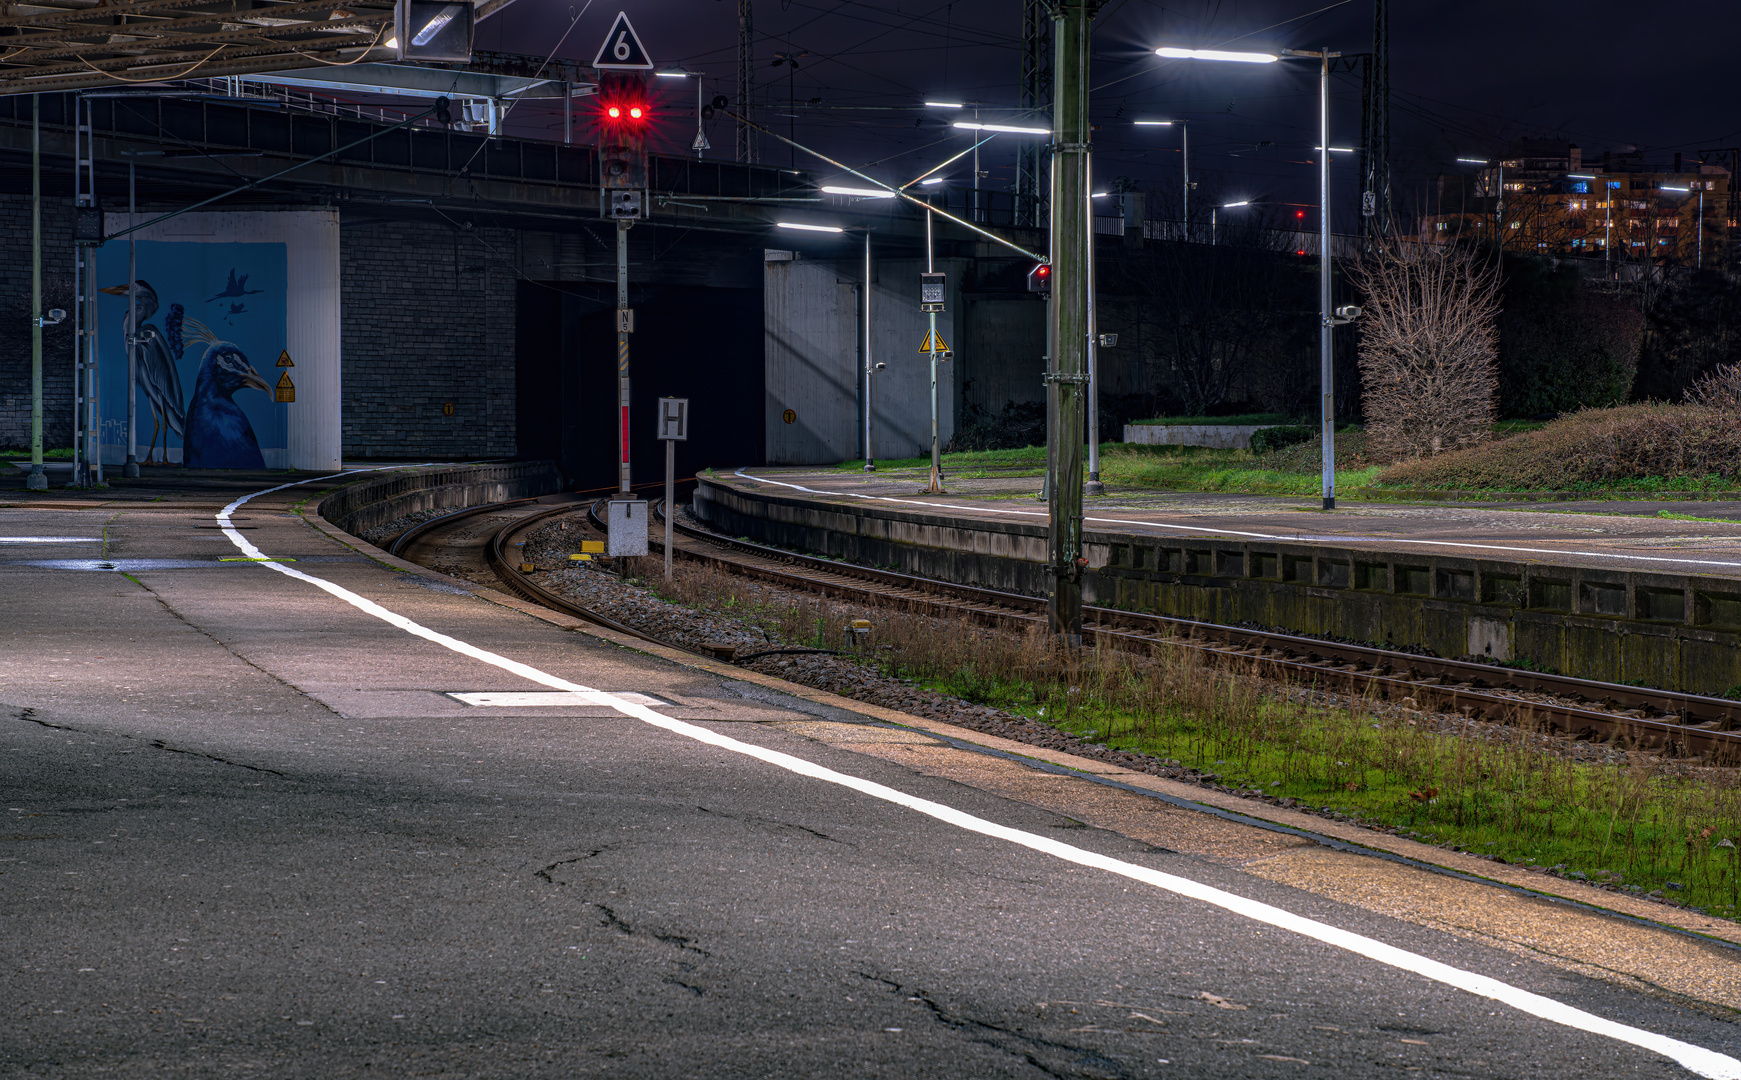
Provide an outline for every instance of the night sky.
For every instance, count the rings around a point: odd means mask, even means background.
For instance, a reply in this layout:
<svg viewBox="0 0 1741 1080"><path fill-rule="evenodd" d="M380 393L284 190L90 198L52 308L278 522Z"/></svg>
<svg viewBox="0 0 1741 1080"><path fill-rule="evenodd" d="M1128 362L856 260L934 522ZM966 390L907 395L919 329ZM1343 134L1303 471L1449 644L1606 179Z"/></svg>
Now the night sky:
<svg viewBox="0 0 1741 1080"><path fill-rule="evenodd" d="M1651 5L1606 0L1550 5L1516 0L1392 1L1392 132L1396 203L1405 214L1457 156L1495 156L1517 137L1560 137L1580 144L1588 158L1632 144L1659 160L1741 142L1741 119L1726 77L1741 30L1741 8L1731 0L1681 0ZM1372 0L1351 0L1326 7L1321 0L1112 0L1095 21L1093 72L1097 188L1122 175L1165 205L1178 198L1178 129L1133 127L1134 119L1188 119L1193 171L1203 202L1254 199L1276 214L1316 201L1317 67L1309 59L1254 65L1159 59L1151 50L1161 44L1242 49L1325 48L1356 54L1372 48ZM886 180L905 182L967 144L924 99L978 100L987 121L1017 116L1021 4L1015 0L756 0L757 116L777 129ZM735 95L736 0L636 0L626 8L655 61L706 73L706 96ZM568 31L555 55L590 62L623 0L520 0L479 27L477 47L543 55ZM694 134L694 84L663 78L662 150L684 152ZM1359 144L1360 73L1344 70L1332 80L1332 146ZM560 115L530 102L510 118L510 132L560 133ZM1013 144L985 149L986 187L1009 189L1014 174ZM1338 212L1356 196L1358 177L1354 158L1335 158ZM709 128L715 156L731 157L730 123L720 119ZM764 136L763 162L785 164L791 151ZM774 65L782 54L796 57L797 69ZM965 165L952 178L970 184Z"/></svg>

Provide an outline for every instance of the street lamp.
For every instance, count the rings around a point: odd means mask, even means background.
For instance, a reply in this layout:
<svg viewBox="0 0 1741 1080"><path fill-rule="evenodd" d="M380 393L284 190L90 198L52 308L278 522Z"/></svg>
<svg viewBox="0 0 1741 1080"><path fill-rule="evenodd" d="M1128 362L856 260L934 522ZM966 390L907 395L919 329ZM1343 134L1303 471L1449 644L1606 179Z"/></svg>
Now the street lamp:
<svg viewBox="0 0 1741 1080"><path fill-rule="evenodd" d="M1330 152L1320 149L1320 289L1321 425L1323 452L1321 485L1322 505L1325 510L1334 509L1334 375L1331 331L1338 321L1331 309L1331 211L1329 195L1329 172ZM1159 47L1154 52L1164 58L1238 62L1258 64L1272 63L1284 56L1320 60L1320 147L1329 147L1329 82L1332 61L1342 54L1329 50L1280 50L1276 53L1189 49L1174 47Z"/></svg>
<svg viewBox="0 0 1741 1080"><path fill-rule="evenodd" d="M1503 177L1504 163L1502 159L1496 162L1483 159L1460 157L1456 159L1459 163L1485 166L1495 165L1497 169L1497 183L1495 199L1495 230L1497 234L1497 261L1501 270L1503 265L1503 249L1505 241L1503 201L1504 183Z"/></svg>
<svg viewBox="0 0 1741 1080"><path fill-rule="evenodd" d="M1183 239L1189 242L1189 193L1191 186L1189 179L1188 120L1139 120L1134 122L1135 126L1179 127L1181 135L1182 175L1182 214L1181 218Z"/></svg>
<svg viewBox="0 0 1741 1080"><path fill-rule="evenodd" d="M864 459L863 472L876 472L872 442L872 423L873 375L885 365L873 364L871 338L872 255L870 229L864 229L864 253L862 307L863 377L863 439ZM776 222L776 227L791 230L840 234L846 232L845 228L793 222Z"/></svg>
<svg viewBox="0 0 1741 1080"><path fill-rule="evenodd" d="M1218 215L1219 209L1227 209L1245 207L1250 205L1250 200L1243 200L1220 205L1212 208L1212 220L1211 243L1213 247L1217 244Z"/></svg>
<svg viewBox="0 0 1741 1080"><path fill-rule="evenodd" d="M1702 268L1703 199L1703 188L1701 184L1698 193L1698 218L1696 224L1696 248L1695 269ZM1691 189L1685 186L1672 186L1664 185L1659 190L1670 191L1684 194L1689 193Z"/></svg>
<svg viewBox="0 0 1741 1080"><path fill-rule="evenodd" d="M657 76L663 78L692 78L696 79L697 101L696 113L697 123L697 132L690 148L696 152L698 159L702 157L702 152L712 147L706 137L704 125L702 72L698 72L678 69L669 69L656 72Z"/></svg>
<svg viewBox="0 0 1741 1080"><path fill-rule="evenodd" d="M973 149L972 171L973 179L972 189L973 193L969 217L973 220L981 220L978 195L980 189L981 173L978 144ZM925 101L925 107L958 110L972 107L975 121L979 119L980 102L959 102Z"/></svg>

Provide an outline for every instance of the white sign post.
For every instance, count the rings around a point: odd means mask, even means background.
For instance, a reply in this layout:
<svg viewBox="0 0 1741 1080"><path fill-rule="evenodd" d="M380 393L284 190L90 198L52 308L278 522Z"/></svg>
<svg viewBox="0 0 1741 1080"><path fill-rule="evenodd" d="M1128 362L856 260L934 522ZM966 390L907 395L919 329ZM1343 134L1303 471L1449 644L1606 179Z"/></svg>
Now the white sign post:
<svg viewBox="0 0 1741 1080"><path fill-rule="evenodd" d="M665 578L668 582L672 578L674 502L675 441L687 441L688 400L681 398L660 398L658 404L657 438L666 441L666 464L664 546Z"/></svg>

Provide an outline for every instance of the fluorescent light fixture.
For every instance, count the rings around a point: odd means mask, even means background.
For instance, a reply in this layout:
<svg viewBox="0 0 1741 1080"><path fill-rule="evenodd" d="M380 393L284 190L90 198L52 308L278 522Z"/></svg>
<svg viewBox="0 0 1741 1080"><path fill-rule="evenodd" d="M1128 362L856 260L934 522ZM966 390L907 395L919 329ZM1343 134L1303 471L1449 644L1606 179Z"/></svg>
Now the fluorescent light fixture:
<svg viewBox="0 0 1741 1080"><path fill-rule="evenodd" d="M1095 192L1090 195L1091 198L1098 198L1107 197L1110 192Z"/></svg>
<svg viewBox="0 0 1741 1080"><path fill-rule="evenodd" d="M1279 58L1276 54L1267 53L1225 51L1219 50L1200 50L1171 47L1160 47L1155 50L1156 55L1166 58L1187 59L1257 63L1267 63L1276 62Z"/></svg>
<svg viewBox="0 0 1741 1080"><path fill-rule="evenodd" d="M833 186L824 186L820 189L827 194L853 196L871 198L893 198L897 196L895 192L879 189Z"/></svg>
<svg viewBox="0 0 1741 1080"><path fill-rule="evenodd" d="M1594 174L1566 174L1568 178L1593 180L1597 178Z"/></svg>
<svg viewBox="0 0 1741 1080"><path fill-rule="evenodd" d="M1356 152L1355 148L1347 147L1330 147L1331 152L1342 153L1351 153ZM1313 150L1320 151L1323 149L1321 146L1315 146Z"/></svg>
<svg viewBox="0 0 1741 1080"><path fill-rule="evenodd" d="M930 177L920 181L921 185L926 186L937 185L946 182L946 178L940 177Z"/></svg>
<svg viewBox="0 0 1741 1080"><path fill-rule="evenodd" d="M1170 120L1137 120L1133 122L1135 126L1173 126L1175 122Z"/></svg>
<svg viewBox="0 0 1741 1080"><path fill-rule="evenodd" d="M966 104L959 102L925 101L924 103L925 107L956 109L964 108Z"/></svg>
<svg viewBox="0 0 1741 1080"><path fill-rule="evenodd" d="M776 223L776 227L793 230L839 234L844 232L844 228L832 226L815 225L802 223L781 221Z"/></svg>
<svg viewBox="0 0 1741 1080"><path fill-rule="evenodd" d="M1242 207L1250 205L1250 200L1242 200L1244 201L1231 202L1226 204L1222 204L1221 208L1231 208Z"/></svg>
<svg viewBox="0 0 1741 1080"><path fill-rule="evenodd" d="M1472 158L1460 157L1455 160L1462 163L1482 164L1484 165L1490 162L1486 159L1478 159Z"/></svg>
<svg viewBox="0 0 1741 1080"><path fill-rule="evenodd" d="M1691 188L1679 186L1669 186L1665 185L1660 188L1660 190L1682 192L1687 192L1691 190Z"/></svg>
<svg viewBox="0 0 1741 1080"><path fill-rule="evenodd" d="M660 71L655 74L659 77L674 78L685 78L690 77L690 73L686 71Z"/></svg>
<svg viewBox="0 0 1741 1080"><path fill-rule="evenodd" d="M461 8L459 4L449 4L441 9L412 39L412 45L417 46L424 46L452 20L460 12Z"/></svg>
<svg viewBox="0 0 1741 1080"><path fill-rule="evenodd" d="M957 121L952 126L960 129L1001 133L1024 134L1049 136L1053 133L1048 128L1041 128L979 123L975 122Z"/></svg>

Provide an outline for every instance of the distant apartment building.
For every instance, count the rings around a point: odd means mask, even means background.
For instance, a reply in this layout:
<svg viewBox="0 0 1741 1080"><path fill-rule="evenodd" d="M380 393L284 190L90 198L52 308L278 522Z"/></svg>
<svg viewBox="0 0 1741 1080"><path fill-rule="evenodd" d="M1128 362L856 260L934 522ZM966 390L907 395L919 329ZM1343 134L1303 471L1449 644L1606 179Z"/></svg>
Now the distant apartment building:
<svg viewBox="0 0 1741 1080"><path fill-rule="evenodd" d="M1664 265L1718 267L1730 262L1729 240L1737 228L1730 199L1732 176L1724 165L1688 163L1677 153L1671 161L1650 163L1634 148L1605 152L1598 161L1585 159L1577 143L1532 139L1513 144L1506 158L1439 177L1437 211L1423 218L1420 240L1439 244L1461 238L1502 244L1506 251Z"/></svg>

